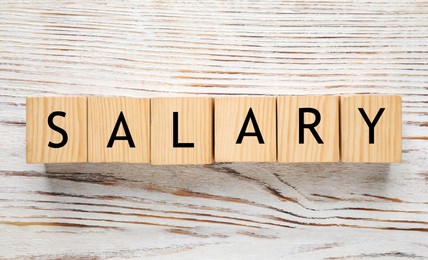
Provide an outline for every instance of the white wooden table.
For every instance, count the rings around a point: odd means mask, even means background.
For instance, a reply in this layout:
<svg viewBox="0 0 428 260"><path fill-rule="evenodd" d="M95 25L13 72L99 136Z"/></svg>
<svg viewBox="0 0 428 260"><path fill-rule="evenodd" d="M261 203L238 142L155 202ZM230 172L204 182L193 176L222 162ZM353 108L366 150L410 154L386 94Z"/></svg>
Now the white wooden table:
<svg viewBox="0 0 428 260"><path fill-rule="evenodd" d="M83 1L30 1L2 0L0 9L0 258L141 258L149 256L162 258L325 258L329 259L392 258L428 258L428 1L349 1L345 0L277 1ZM66 164L30 165L25 163L25 96L79 95L151 97L159 96L237 94L265 95L350 94L355 93L398 94L403 96L403 162L399 164L247 164L218 164L203 166L159 166L123 164Z"/></svg>

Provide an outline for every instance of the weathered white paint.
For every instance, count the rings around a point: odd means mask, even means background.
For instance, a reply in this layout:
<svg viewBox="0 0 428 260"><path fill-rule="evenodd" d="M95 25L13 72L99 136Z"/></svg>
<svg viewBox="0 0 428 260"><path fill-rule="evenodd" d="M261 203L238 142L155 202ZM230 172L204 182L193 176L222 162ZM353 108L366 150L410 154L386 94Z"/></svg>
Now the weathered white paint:
<svg viewBox="0 0 428 260"><path fill-rule="evenodd" d="M0 234L0 258L138 258L149 256L164 258L371 258L428 257L428 135L428 5L425 1L173 1L9 1L1 2L0 21ZM398 164L217 164L206 166L161 166L118 164L81 164L29 165L25 163L25 97L39 95L94 95L143 97L218 94L339 94L382 93L403 95L403 162Z"/></svg>

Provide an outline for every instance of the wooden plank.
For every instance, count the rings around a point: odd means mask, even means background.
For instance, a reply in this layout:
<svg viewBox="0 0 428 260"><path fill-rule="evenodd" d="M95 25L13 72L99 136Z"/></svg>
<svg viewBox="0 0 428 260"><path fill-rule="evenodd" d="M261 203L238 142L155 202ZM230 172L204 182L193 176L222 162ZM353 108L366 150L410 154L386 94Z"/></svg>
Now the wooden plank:
<svg viewBox="0 0 428 260"><path fill-rule="evenodd" d="M3 138L0 144L0 258L185 258L300 258L305 259L428 258L427 237L428 121L428 62L427 5L425 1L351 1L254 1L250 2L218 1L179 1L175 2L125 1L16 1L4 0L0 14L0 133ZM204 96L208 94L225 95L325 95L380 94L402 96L402 163L392 164L313 163L309 164L259 163L219 163L207 166L158 166L134 164L25 164L25 97L42 95L151 97Z"/></svg>

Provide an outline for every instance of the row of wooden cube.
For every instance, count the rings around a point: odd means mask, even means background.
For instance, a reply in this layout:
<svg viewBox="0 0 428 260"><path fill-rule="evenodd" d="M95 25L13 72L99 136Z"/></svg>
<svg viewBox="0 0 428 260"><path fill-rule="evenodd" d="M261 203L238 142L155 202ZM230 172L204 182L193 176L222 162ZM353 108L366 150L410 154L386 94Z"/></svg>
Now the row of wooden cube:
<svg viewBox="0 0 428 260"><path fill-rule="evenodd" d="M394 162L401 162L401 97L395 96L363 95L365 96L330 96L222 97L135 98L121 97L27 97L27 163L90 162L118 162L164 164L207 164L217 162ZM299 133L299 112L302 107L319 110L320 120L313 133L309 128ZM372 122L381 109L385 109L374 129L374 143L369 143L370 133L369 128L362 115L361 107ZM300 120L308 124L315 121L314 113L305 113ZM246 136L241 136L241 142L236 141L243 130ZM262 136L255 136L256 129ZM176 130L172 124L176 119ZM173 143L180 144L175 148Z"/></svg>

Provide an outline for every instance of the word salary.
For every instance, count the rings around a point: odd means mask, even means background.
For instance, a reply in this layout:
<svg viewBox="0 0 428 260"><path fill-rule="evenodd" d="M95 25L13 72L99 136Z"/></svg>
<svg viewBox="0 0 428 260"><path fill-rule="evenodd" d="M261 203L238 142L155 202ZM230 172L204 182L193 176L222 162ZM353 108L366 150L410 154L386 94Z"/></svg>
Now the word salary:
<svg viewBox="0 0 428 260"><path fill-rule="evenodd" d="M27 97L26 129L27 133L26 148L27 163L109 162L168 164L209 164L215 162L369 162L389 163L401 161L401 97L389 95L356 95L352 96L270 96L251 97L247 96L225 97L182 97L160 98L102 97Z"/></svg>

